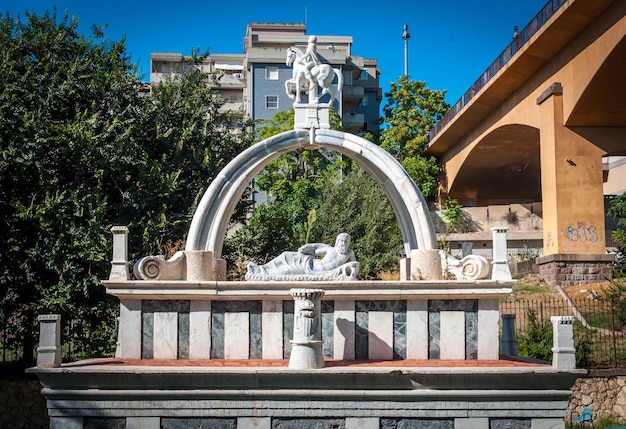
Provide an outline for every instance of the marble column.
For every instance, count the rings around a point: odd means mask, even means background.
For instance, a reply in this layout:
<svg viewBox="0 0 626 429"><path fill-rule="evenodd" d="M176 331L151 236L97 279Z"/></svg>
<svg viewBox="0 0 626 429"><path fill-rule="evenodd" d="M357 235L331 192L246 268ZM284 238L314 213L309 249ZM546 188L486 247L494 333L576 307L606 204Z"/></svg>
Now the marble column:
<svg viewBox="0 0 626 429"><path fill-rule="evenodd" d="M322 350L321 331L321 299L325 292L320 289L291 289L290 293L294 298L294 330L293 339L291 342L292 348L289 365L290 368L301 369L315 369L324 367L324 362Z"/></svg>

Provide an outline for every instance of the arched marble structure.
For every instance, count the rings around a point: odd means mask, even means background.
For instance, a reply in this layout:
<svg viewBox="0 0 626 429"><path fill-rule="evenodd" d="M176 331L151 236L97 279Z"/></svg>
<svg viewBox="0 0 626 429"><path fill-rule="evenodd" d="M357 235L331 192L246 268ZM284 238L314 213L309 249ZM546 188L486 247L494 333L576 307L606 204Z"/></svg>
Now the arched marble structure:
<svg viewBox="0 0 626 429"><path fill-rule="evenodd" d="M301 148L315 149L324 147L346 155L361 165L381 186L390 201L400 225L405 250L407 257L413 249L430 250L437 248L435 232L427 205L419 189L396 159L378 146L358 136L333 130L313 129L298 129L282 133L257 143L240 154L223 169L207 189L194 215L187 238L186 251L202 250L211 251L214 258L220 258L225 234L231 214L245 189L254 177L267 165L282 154Z"/></svg>

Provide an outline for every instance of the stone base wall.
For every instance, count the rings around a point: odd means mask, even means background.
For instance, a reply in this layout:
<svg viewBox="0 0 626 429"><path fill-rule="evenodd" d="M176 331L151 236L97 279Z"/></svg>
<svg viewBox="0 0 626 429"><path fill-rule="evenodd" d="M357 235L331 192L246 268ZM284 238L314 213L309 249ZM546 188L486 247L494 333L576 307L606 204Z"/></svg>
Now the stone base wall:
<svg viewBox="0 0 626 429"><path fill-rule="evenodd" d="M612 265L616 255L571 255L561 254L559 255L548 255L536 259L540 278L553 286L572 286L602 282L612 277Z"/></svg>
<svg viewBox="0 0 626 429"><path fill-rule="evenodd" d="M626 376L614 376L612 377L589 377L577 379L572 389L572 394L570 398L567 416L568 422L571 417L579 416L585 406L593 408L593 419L595 423L602 417L611 417L621 420L626 421Z"/></svg>
<svg viewBox="0 0 626 429"><path fill-rule="evenodd" d="M531 260L527 260L509 263L509 268L513 277L514 278L525 275L532 275L539 274L539 269L534 258Z"/></svg>
<svg viewBox="0 0 626 429"><path fill-rule="evenodd" d="M239 417L235 418L203 417L180 418L174 417L137 417L119 418L99 417L87 418L61 417L53 419L50 429L82 429L87 428L110 429L125 429L130 428L153 429L269 429L279 428L300 429L317 429L321 428L344 429L386 429L409 428L438 429L549 429L564 428L563 422L556 419L532 418L510 418L506 417L486 418L467 417L463 418L417 418L406 417L390 418L368 417L332 417L328 418L312 417L279 418L259 417Z"/></svg>
<svg viewBox="0 0 626 429"><path fill-rule="evenodd" d="M38 380L22 380L0 380L0 429L4 428L19 429L41 429L49 427L49 420L47 412L46 400L41 394L41 390L42 386Z"/></svg>
<svg viewBox="0 0 626 429"><path fill-rule="evenodd" d="M582 371L566 372L556 370L549 366L523 368L427 368L401 369L366 367L329 367L322 370L295 370L283 367L219 368L171 366L161 368L114 364L89 367L78 365L70 367L34 369L45 387L41 392L47 397L51 429L204 429L209 428L224 429L317 429L321 427L341 429L388 429L399 428L452 429L563 429L571 387Z"/></svg>
<svg viewBox="0 0 626 429"><path fill-rule="evenodd" d="M36 429L49 427L49 419L47 414L46 401L40 392L42 386L38 381L30 380L1 380L0 385L0 428L32 428ZM614 377L591 377L579 378L572 387L572 391L566 418L568 422L571 416L578 416L584 407L593 407L595 422L602 416L612 416L616 418L626 420L626 376L616 376Z"/></svg>

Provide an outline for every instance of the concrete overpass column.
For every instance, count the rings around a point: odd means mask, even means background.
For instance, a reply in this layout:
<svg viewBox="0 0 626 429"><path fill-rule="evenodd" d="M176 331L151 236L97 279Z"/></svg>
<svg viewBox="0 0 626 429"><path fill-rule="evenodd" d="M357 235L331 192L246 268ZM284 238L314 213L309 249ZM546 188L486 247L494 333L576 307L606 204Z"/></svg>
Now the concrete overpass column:
<svg viewBox="0 0 626 429"><path fill-rule="evenodd" d="M605 254L605 235L602 169L601 159L603 151L584 138L564 126L563 115L563 91L560 83L555 83L538 98L541 119L540 130L540 147L544 240L544 255L563 254Z"/></svg>

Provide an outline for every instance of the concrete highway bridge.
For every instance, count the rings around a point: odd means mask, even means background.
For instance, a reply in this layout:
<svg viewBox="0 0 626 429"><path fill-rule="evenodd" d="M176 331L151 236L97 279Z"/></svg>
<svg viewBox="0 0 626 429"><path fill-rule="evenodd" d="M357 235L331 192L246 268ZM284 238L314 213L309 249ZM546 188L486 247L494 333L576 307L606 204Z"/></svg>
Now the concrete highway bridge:
<svg viewBox="0 0 626 429"><path fill-rule="evenodd" d="M531 21L432 130L427 154L436 156L444 167L439 195L456 199L464 206L542 202L544 255L571 255L564 259L575 259L572 255L601 255L605 253L605 219L602 156L626 154L626 0L551 0Z"/></svg>

